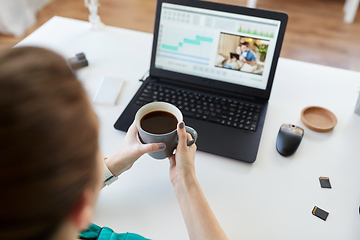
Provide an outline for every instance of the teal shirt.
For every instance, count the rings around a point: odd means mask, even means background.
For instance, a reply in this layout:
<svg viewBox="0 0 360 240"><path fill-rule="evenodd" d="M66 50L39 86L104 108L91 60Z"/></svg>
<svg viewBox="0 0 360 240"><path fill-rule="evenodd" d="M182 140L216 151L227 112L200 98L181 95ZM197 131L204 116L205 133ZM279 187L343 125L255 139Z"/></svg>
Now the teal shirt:
<svg viewBox="0 0 360 240"><path fill-rule="evenodd" d="M121 233L119 234L114 232L112 229L105 227L102 228L94 224L92 224L87 230L83 232L79 235L80 239L97 240L149 240L139 235L132 233Z"/></svg>

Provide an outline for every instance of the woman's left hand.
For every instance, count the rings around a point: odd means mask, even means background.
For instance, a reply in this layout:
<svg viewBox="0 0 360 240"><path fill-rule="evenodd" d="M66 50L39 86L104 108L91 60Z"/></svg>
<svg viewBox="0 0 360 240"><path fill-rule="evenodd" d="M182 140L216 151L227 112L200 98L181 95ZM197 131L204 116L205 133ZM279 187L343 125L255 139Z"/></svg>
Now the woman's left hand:
<svg viewBox="0 0 360 240"><path fill-rule="evenodd" d="M160 151L165 149L165 143L158 143L142 144L139 139L138 135L138 131L134 121L129 128L124 140L118 150L110 157L105 160L107 166L112 173L116 176L120 175L123 172L130 169L135 161L139 158L146 153Z"/></svg>

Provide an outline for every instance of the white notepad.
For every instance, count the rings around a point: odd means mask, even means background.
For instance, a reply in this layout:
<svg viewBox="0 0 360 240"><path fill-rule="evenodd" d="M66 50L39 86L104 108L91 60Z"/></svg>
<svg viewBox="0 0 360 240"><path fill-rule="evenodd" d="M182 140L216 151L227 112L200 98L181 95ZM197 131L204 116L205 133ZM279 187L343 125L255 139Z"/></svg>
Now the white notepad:
<svg viewBox="0 0 360 240"><path fill-rule="evenodd" d="M120 78L108 77L104 77L101 82L95 94L93 101L96 104L109 105L113 106L116 105L116 102L121 89L124 81Z"/></svg>

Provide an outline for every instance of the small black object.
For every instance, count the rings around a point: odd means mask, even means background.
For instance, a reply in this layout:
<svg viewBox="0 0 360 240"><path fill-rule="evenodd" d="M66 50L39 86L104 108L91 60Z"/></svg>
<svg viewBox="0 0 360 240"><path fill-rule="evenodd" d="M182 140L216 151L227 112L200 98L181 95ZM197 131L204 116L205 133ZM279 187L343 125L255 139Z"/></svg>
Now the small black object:
<svg viewBox="0 0 360 240"><path fill-rule="evenodd" d="M230 59L234 58L235 57L238 61L240 57L240 55L239 54L235 53L230 53Z"/></svg>
<svg viewBox="0 0 360 240"><path fill-rule="evenodd" d="M325 221L326 221L327 217L328 217L329 213L321 209L316 206L315 206L313 210L312 209L312 214L320 218Z"/></svg>
<svg viewBox="0 0 360 240"><path fill-rule="evenodd" d="M290 156L295 153L300 144L304 134L304 130L301 128L297 126L290 124L283 124L280 128L278 134L276 144L277 151L283 156L288 157L286 156Z"/></svg>
<svg viewBox="0 0 360 240"><path fill-rule="evenodd" d="M88 62L84 53L80 53L75 55L77 56L76 57L68 59L68 63L71 69L74 70L80 69L80 68L88 66Z"/></svg>
<svg viewBox="0 0 360 240"><path fill-rule="evenodd" d="M319 177L319 180L322 188L332 188L328 177Z"/></svg>

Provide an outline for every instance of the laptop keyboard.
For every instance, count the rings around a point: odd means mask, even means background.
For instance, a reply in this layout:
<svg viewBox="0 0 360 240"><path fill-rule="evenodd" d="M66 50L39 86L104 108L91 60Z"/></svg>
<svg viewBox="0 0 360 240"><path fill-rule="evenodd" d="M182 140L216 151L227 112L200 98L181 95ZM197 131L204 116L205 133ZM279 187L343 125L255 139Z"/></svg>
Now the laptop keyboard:
<svg viewBox="0 0 360 240"><path fill-rule="evenodd" d="M256 131L261 109L261 105L251 103L217 96L194 91L192 90L180 89L157 83L149 83L143 91L138 99L137 98L136 104L141 106L147 103L155 101L162 101L170 103L176 106L180 109L184 116L195 118L231 127L252 131Z"/></svg>

